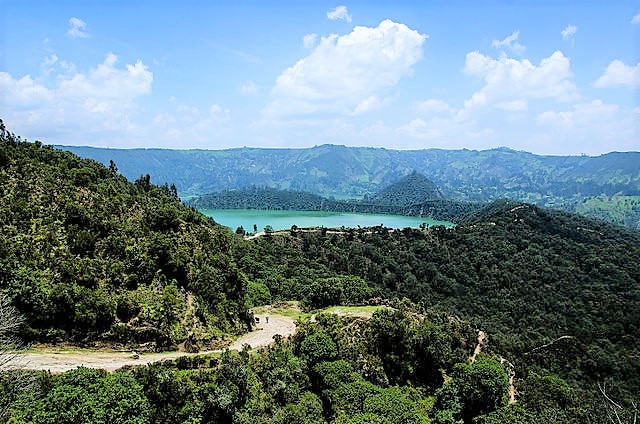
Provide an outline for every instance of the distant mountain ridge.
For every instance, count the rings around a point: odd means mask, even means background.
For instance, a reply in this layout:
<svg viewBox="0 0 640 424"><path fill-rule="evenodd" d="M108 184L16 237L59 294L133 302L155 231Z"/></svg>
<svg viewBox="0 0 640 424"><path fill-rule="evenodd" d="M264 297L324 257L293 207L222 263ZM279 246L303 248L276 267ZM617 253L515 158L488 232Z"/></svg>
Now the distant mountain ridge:
<svg viewBox="0 0 640 424"><path fill-rule="evenodd" d="M614 152L595 157L585 156L544 156L502 148L482 151L433 149L406 151L376 148L323 145L305 149L280 149L246 148L218 150L109 149L85 147L62 147L84 157L92 158L106 164L111 160L115 161L121 173L132 180L148 172L155 183L174 182L182 198L231 189L245 188L252 185L303 191L340 198L360 198L371 195L415 171L423 174L438 186L443 196L452 200L485 201L506 198L573 211L583 202L597 196L604 199L604 204L599 206L596 216L634 227L640 223L640 206L634 209L636 201L640 199L640 152ZM614 196L631 196L632 206L619 218L607 212L620 202L607 200Z"/></svg>

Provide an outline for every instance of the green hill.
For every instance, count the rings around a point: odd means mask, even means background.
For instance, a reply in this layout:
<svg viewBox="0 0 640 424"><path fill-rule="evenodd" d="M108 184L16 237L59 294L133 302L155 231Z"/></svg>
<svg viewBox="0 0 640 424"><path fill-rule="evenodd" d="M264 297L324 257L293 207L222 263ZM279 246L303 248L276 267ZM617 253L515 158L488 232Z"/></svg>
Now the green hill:
<svg viewBox="0 0 640 424"><path fill-rule="evenodd" d="M108 169L98 162L36 143L25 142L6 131L3 124L0 143L0 215L3 221L0 236L0 292L5 293L27 318L29 339L44 342L70 341L88 343L107 341L136 344L149 343L158 349L174 347L189 337L197 343L210 344L227 334L245 331L248 327L245 300L246 281L239 272L230 253L232 239L227 230L197 212L182 205L173 187L152 185L148 174L131 183L118 173L114 163Z"/></svg>
<svg viewBox="0 0 640 424"><path fill-rule="evenodd" d="M382 228L352 230L340 235L320 232L285 235L256 241L257 255L271 266L267 269L245 267L248 277L266 285L274 298L292 293L307 297L313 285L306 287L301 283L329 273L353 275L362 279L383 297L404 296L426 308L437 308L472 322L489 333L496 350L517 364L519 375L554 373L587 390L595 390L599 381L617 381L617 389L632 395L640 389L640 362L636 354L640 349L640 343L635 336L640 330L640 236L632 230L560 211L556 211L511 201L498 201L489 205L466 222L451 229L437 227L432 229L392 231ZM288 270L278 278L280 268ZM317 290L330 290L318 285Z"/></svg>
<svg viewBox="0 0 640 424"><path fill-rule="evenodd" d="M442 199L443 197L436 185L425 176L415 171L398 181L384 188L368 198L370 202L375 203L399 206L408 206L421 204L433 200Z"/></svg>
<svg viewBox="0 0 640 424"><path fill-rule="evenodd" d="M300 319L296 334L288 341L275 336L273 345L254 352L242 351L120 370L111 374L81 368L59 375L0 371L0 415L12 422L112 422L357 423L527 423L552 422L597 424L606 421L597 384L604 384L615 399L634 399L640 391L640 326L640 235L632 230L565 212L503 199L475 210L455 227L393 230L384 227L284 232L244 241L179 201L175 186L154 186L147 173L131 183L119 174L115 163L105 166L41 144L22 141L2 127L0 134L0 291L26 316L28 328L21 333L34 341L53 342L146 344L157 349L171 348L188 339L200 347L213 346L222 336L249 329L247 306L296 299L308 310L334 305L374 304L377 310L370 316L315 315L314 319ZM334 165L355 175L362 169L346 160ZM31 377L32 390L19 385L24 375ZM288 201L280 191L273 190L274 202ZM345 148L337 152L345 158L355 152ZM409 191L395 198L414 199ZM509 403L510 389L514 391L515 403ZM256 198L266 192L253 188ZM293 199L304 198L292 190Z"/></svg>

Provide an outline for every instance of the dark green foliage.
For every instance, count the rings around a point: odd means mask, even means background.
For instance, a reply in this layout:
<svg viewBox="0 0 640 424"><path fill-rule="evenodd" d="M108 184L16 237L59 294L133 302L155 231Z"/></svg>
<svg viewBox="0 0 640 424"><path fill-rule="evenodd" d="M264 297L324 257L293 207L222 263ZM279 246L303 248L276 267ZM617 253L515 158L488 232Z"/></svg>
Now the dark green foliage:
<svg viewBox="0 0 640 424"><path fill-rule="evenodd" d="M486 414L506 405L509 386L507 373L500 362L496 359L480 355L477 360L469 364L458 364L454 367L451 384L457 389L462 406L461 414L465 423L470 423L473 417Z"/></svg>
<svg viewBox="0 0 640 424"><path fill-rule="evenodd" d="M144 394L142 387L128 371L119 371L112 374L107 374L103 371L91 370L84 368L80 368L52 378L51 385L40 402L36 402L33 409L22 411L26 415L21 418L28 422L41 423L57 423L66 424L107 422L117 424L143 424L149 422L150 414L150 405Z"/></svg>
<svg viewBox="0 0 640 424"><path fill-rule="evenodd" d="M300 345L300 351L303 357L312 365L324 361L329 361L335 359L337 355L337 347L335 343L329 335L322 331L318 331L309 335L303 339Z"/></svg>
<svg viewBox="0 0 640 424"><path fill-rule="evenodd" d="M474 323L490 333L494 348L516 365L516 372L522 375L529 370L560 375L572 385L578 384L588 390L594 391L599 380L624 381L622 399L640 390L640 362L635 354L640 348L638 338L629 336L640 332L640 237L633 231L566 213L508 201L500 201L492 204L471 220L452 229L436 227L425 230L407 229L401 231L378 228L360 229L344 234L301 233L295 239L286 234L274 236L270 241L259 239L255 241L255 256L264 257L268 267L254 274L252 267L245 268L249 277L266 282L275 300L293 286L292 297L300 299L309 298L309 288L321 278L328 278L331 274L359 276L384 297L405 296L425 307L435 306ZM395 373L414 375L416 368L400 354L399 359L382 352L380 357L389 363L398 363ZM395 340L389 345L400 346Z"/></svg>
<svg viewBox="0 0 640 424"><path fill-rule="evenodd" d="M131 183L117 173L115 164L108 169L96 161L81 159L70 153L23 141L6 131L3 126L1 146L3 164L0 170L0 215L2 219L0 238L0 292L6 293L27 319L29 330L22 336L40 341L55 342L62 341L89 342L101 339L133 343L155 342L157 349L176 347L190 332L206 343L228 332L238 332L247 328L245 298L246 282L229 254L233 239L226 229L180 203L173 187L152 185L148 174ZM185 313L190 312L196 319L184 320Z"/></svg>

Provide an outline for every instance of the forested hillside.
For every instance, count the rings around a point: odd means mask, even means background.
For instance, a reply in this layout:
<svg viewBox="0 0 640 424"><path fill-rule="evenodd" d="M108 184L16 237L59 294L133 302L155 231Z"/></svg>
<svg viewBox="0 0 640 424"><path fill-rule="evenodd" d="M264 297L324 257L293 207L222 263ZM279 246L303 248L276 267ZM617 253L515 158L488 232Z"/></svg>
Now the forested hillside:
<svg viewBox="0 0 640 424"><path fill-rule="evenodd" d="M2 127L0 147L0 290L25 317L27 326L17 331L26 341L163 349L213 347L225 336L250 329L249 307L296 299L308 313L333 305L370 305L372 314L361 316L322 314L300 319L296 334L289 341L276 337L272 347L181 359L174 363L132 367L111 374L82 368L59 375L0 369L0 419L13 423L172 422L274 423L435 423L439 424L552 423L603 423L608 419L599 386L626 408L640 391L640 247L640 235L632 230L567 213L511 201L496 201L469 214L458 226L395 230L382 227L308 231L298 229L246 240L180 203L175 186L154 186L147 173L131 183L119 174L116 163L105 166L50 147L21 140ZM6 327L0 325L0 354L12 351L6 344Z"/></svg>
<svg viewBox="0 0 640 424"><path fill-rule="evenodd" d="M405 296L426 308L437 307L470 321L490 332L495 349L517 364L519 373L550 372L561 376L579 387L594 389L599 381L613 381L617 389L629 395L640 392L640 360L636 354L640 349L640 342L634 335L640 333L640 237L633 231L561 212L541 209L531 205L502 201L490 205L468 222L451 229L437 227L427 230L409 229L392 231L383 227L347 231L341 234L325 232L303 233L298 232L259 239L251 249L238 252L237 257L248 276L268 289L272 300L294 295L315 306L344 302L359 284L349 283L323 283L322 277L336 273L359 277L380 296ZM257 257L265 258L259 263L253 261Z"/></svg>
<svg viewBox="0 0 640 424"><path fill-rule="evenodd" d="M118 173L114 163L108 168L97 162L35 143L26 142L11 134L2 126L0 145L0 214L2 221L0 236L0 289L27 318L29 339L50 342L64 341L89 342L105 341L140 344L147 343L158 349L175 347L189 337L195 342L209 344L229 333L236 333L248 329L245 301L246 280L238 270L230 253L232 238L228 231L197 212L182 205L173 186L154 186L147 174L131 183Z"/></svg>
<svg viewBox="0 0 640 424"><path fill-rule="evenodd" d="M636 205L621 211L616 201L608 201L613 196L640 196L640 152L615 152L596 157L582 156L542 156L503 148L483 151L434 149L410 151L323 145L308 149L265 149L249 148L222 150L103 149L83 147L64 147L82 156L93 158L107 165L111 159L118 163L122 173L132 180L142 174L150 173L155 183L174 182L182 198L231 189L238 189L253 185L302 191L339 198L360 198L373 194L415 171L424 175L436 184L445 198L458 201L488 201L505 198L582 213L636 228L640 222L640 208ZM598 211L578 207L581 203L595 197L602 199Z"/></svg>

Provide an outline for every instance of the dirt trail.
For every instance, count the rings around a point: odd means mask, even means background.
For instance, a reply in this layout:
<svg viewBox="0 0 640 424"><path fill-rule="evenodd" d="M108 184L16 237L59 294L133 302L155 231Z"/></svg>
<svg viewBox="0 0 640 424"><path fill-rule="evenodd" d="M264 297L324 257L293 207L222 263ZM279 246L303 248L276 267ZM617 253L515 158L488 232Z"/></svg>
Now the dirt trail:
<svg viewBox="0 0 640 424"><path fill-rule="evenodd" d="M471 358L472 363L473 362L475 361L477 356L481 353L486 337L486 333L484 331L480 330L478 332L477 343L476 348L475 346L474 352Z"/></svg>
<svg viewBox="0 0 640 424"><path fill-rule="evenodd" d="M25 369L40 370L48 370L55 373L64 372L82 366L89 368L100 368L109 371L114 371L126 365L143 365L164 360L175 359L179 357L196 355L184 352L146 353L137 355L133 352L81 349L75 349L71 351L44 350L22 354L20 360ZM232 343L228 348L232 350L240 350L245 343L254 348L263 347L273 342L273 336L277 334L287 337L295 332L295 325L292 318L278 315L268 315L268 324L266 318L267 314L256 314L260 322L253 331L244 335ZM197 353L201 354L222 352L219 350Z"/></svg>
<svg viewBox="0 0 640 424"><path fill-rule="evenodd" d="M513 404L516 403L516 398L517 392L515 388L515 375L514 366L504 358L500 358L501 364L505 367L508 374L509 390L509 404ZM472 363L476 361L477 356L481 353L483 348L486 341L486 333L480 329L478 332L477 343L473 354L470 359Z"/></svg>

